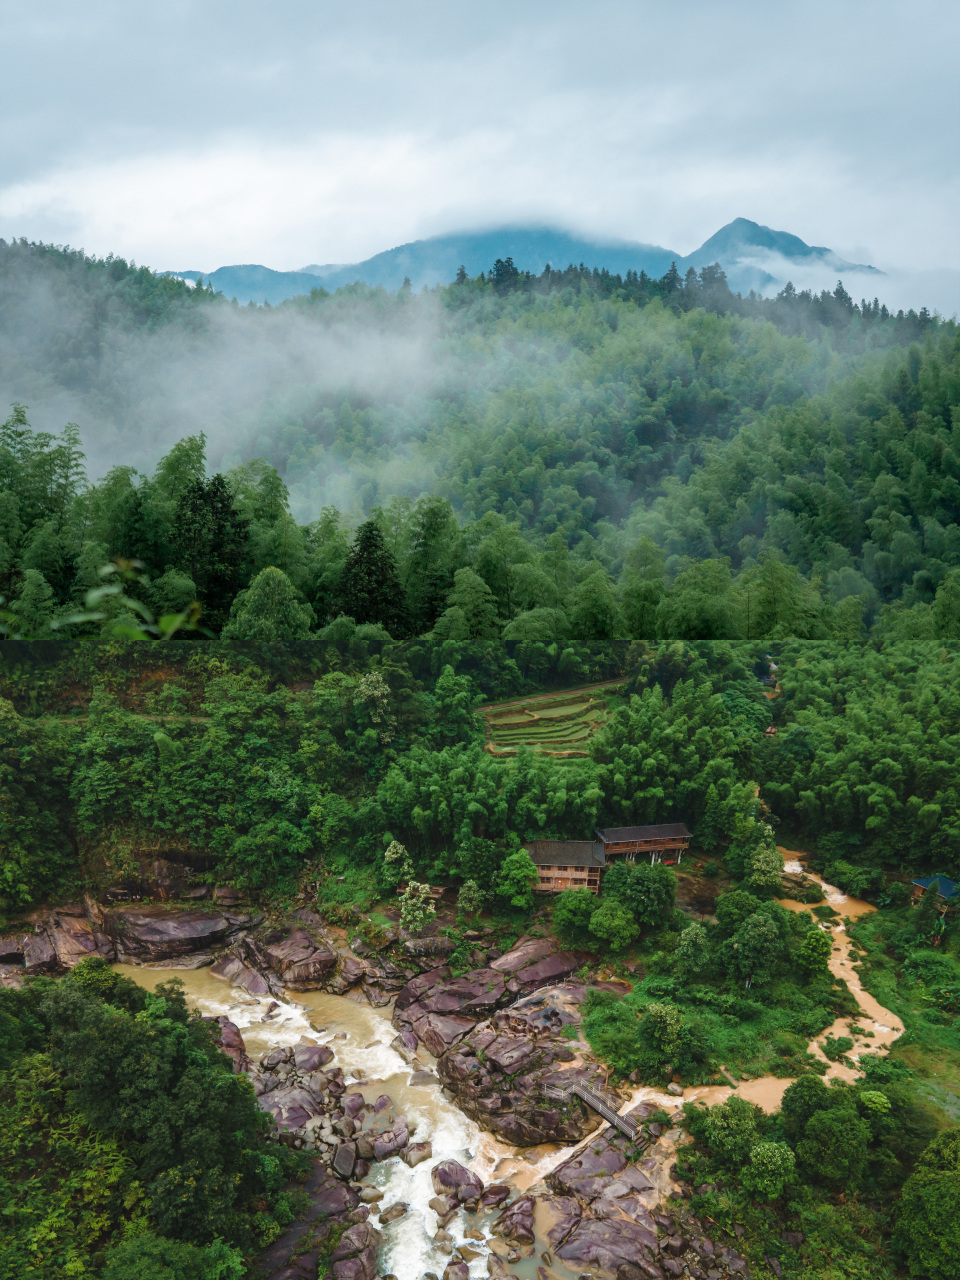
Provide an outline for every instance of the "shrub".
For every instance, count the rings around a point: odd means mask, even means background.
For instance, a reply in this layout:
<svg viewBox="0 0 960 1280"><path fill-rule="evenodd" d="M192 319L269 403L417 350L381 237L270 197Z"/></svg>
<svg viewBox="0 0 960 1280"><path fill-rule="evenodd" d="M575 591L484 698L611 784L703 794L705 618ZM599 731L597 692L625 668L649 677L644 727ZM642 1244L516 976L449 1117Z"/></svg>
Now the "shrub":
<svg viewBox="0 0 960 1280"><path fill-rule="evenodd" d="M507 856L504 860L495 882L495 892L512 906L520 910L531 911L534 905L534 889L538 881L537 867L525 850L520 850Z"/></svg>
<svg viewBox="0 0 960 1280"><path fill-rule="evenodd" d="M801 944L797 958L800 965L808 974L824 973L829 971L829 961L833 944L830 935L818 928L813 928L806 935Z"/></svg>
<svg viewBox="0 0 960 1280"><path fill-rule="evenodd" d="M797 1156L807 1175L812 1180L852 1189L859 1184L866 1161L870 1132L868 1126L850 1104L823 1111L816 1111L805 1124L803 1139L797 1144Z"/></svg>
<svg viewBox="0 0 960 1280"><path fill-rule="evenodd" d="M938 1136L920 1157L916 1168L904 1185L898 1208L894 1243L904 1254L911 1275L926 1280L947 1280L956 1274L957 1259L960 1255L960 1127Z"/></svg>
<svg viewBox="0 0 960 1280"><path fill-rule="evenodd" d="M745 1186L756 1194L768 1198L778 1198L784 1187L792 1178L795 1172L796 1158L790 1147L784 1143L764 1141L755 1144L750 1151L749 1164L742 1174L741 1180Z"/></svg>
<svg viewBox="0 0 960 1280"><path fill-rule="evenodd" d="M555 932L566 945L574 947L590 946L590 920L597 907L597 898L587 889L573 889L564 891L556 896L553 906L553 924Z"/></svg>
<svg viewBox="0 0 960 1280"><path fill-rule="evenodd" d="M660 864L652 865L618 862L606 872L603 885L604 897L620 902L633 916L639 925L646 928L654 928L661 924L673 909L676 893L676 877L670 869Z"/></svg>
<svg viewBox="0 0 960 1280"><path fill-rule="evenodd" d="M639 934L639 927L630 912L621 902L605 897L600 906L591 914L589 925L591 933L608 943L612 951L624 950Z"/></svg>
<svg viewBox="0 0 960 1280"><path fill-rule="evenodd" d="M711 1108L706 1125L706 1139L716 1157L724 1163L735 1166L745 1164L758 1139L757 1124L761 1114L760 1109L734 1094L723 1103Z"/></svg>

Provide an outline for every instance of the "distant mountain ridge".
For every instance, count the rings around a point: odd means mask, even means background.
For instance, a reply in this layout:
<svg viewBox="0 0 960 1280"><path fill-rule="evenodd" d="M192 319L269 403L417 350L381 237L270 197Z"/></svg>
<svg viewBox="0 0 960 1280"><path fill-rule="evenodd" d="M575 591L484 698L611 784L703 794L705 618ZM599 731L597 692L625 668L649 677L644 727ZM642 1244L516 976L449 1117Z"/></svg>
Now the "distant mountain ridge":
<svg viewBox="0 0 960 1280"><path fill-rule="evenodd" d="M428 238L401 245L354 264L312 264L293 272L279 272L258 264L225 266L207 274L192 270L171 272L182 278L196 280L201 276L218 291L243 303L250 301L277 303L320 286L330 291L358 281L396 291L407 277L415 289L450 283L462 264L471 277L488 270L496 259L511 257L519 269L540 274L548 263L558 268L581 263L623 275L630 269L660 278L674 261L681 272L720 261L734 290L745 292L785 285L791 265L807 269L818 266L837 272L883 274L872 266L848 262L824 246L810 246L796 236L739 217L719 230L689 256L647 243L612 239L586 239L550 226L508 226L481 232L466 232Z"/></svg>

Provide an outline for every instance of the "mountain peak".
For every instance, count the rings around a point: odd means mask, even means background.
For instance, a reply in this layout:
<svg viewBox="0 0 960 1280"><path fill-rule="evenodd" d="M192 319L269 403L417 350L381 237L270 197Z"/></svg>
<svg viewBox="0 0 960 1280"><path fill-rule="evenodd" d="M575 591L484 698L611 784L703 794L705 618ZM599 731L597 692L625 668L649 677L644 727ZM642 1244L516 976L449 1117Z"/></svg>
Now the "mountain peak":
<svg viewBox="0 0 960 1280"><path fill-rule="evenodd" d="M719 262L726 272L732 289L743 292L780 287L789 279L791 263L843 272L873 272L877 269L847 262L825 247L808 245L796 235L772 229L745 218L735 218L687 256L653 244L608 238L587 238L551 225L507 225L492 229L454 233L401 244L354 265L315 264L294 272L279 272L257 265L221 267L205 276L215 289L239 300L274 303L321 286L331 291L356 282L397 290L408 276L415 289L452 282L461 264L472 277L489 270L496 258L512 258L518 269L540 274L548 263L557 269L581 263L624 275L629 269L661 277L674 260L681 272ZM178 272L183 276L196 277L196 272Z"/></svg>
<svg viewBox="0 0 960 1280"><path fill-rule="evenodd" d="M856 271L877 271L874 267L847 262L827 247L810 245L791 233L775 230L742 217L738 217L723 227L700 246L687 260L691 265L700 266L719 261L726 267L728 263L733 266L740 262L772 255L785 259L801 261L808 264L818 260L833 270Z"/></svg>

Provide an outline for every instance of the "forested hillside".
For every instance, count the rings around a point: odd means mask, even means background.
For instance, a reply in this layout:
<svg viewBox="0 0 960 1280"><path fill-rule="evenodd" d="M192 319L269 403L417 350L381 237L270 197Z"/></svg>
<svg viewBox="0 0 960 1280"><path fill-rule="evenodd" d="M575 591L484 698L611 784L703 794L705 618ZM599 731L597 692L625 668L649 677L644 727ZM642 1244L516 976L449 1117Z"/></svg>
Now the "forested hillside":
<svg viewBox="0 0 960 1280"><path fill-rule="evenodd" d="M287 620L298 640L342 614L402 636L430 634L437 641L502 639L532 643L667 638L855 637L869 630L893 639L953 635L958 611L960 460L954 407L960 399L960 362L956 327L922 316L890 318L871 305L855 308L842 289L818 299L786 292L772 302L731 296L717 269L657 282L570 270L525 278L502 263L485 277L416 297L357 288L239 314L220 298L119 264L15 244L5 247L3 326L8 364L44 360L51 381L113 406L114 421L133 410L137 362L120 359L113 340L136 341L141 361L158 333L174 334L216 365L228 353L220 320L243 329L247 347L273 349L289 328L355 347L361 334L417 352L424 377L359 395L294 379L272 403L269 388L240 415L234 464L210 477L204 433L185 437L149 470L134 470L121 455L99 483L86 482L83 451L98 429L69 427L61 436L30 430L27 409L15 408L0 435L2 590L24 637L75 613L101 566L119 558L141 562L151 585L136 588L157 612L179 612L196 597L208 628L245 629L238 595L272 566L304 607ZM44 280L61 325L38 347L37 284ZM339 488L348 496L345 512L315 506Z"/></svg>
<svg viewBox="0 0 960 1280"><path fill-rule="evenodd" d="M572 268L528 278L500 261L488 275L418 296L352 288L252 310L119 263L21 244L0 247L0 373L51 404L99 405L104 416L43 431L19 402L0 428L0 936L0 1095L5 1105L0 1187L17 1214L14 1273L142 1280L161 1262L174 1280L239 1278L304 1205L282 1182L298 1160L263 1143L271 1128L172 986L152 996L87 959L61 982L26 975L24 948L51 911L99 912L98 901L252 902L273 944L296 928L345 926L356 975L389 944L404 966L426 931L456 977L476 969L480 910L497 945L533 930L581 951L563 971L600 985L584 1002L581 1045L616 1083L725 1087L742 1078L796 1079L771 1115L735 1096L706 1114L688 1104L690 1204L738 1241L754 1265L794 1280L948 1277L929 1246L939 1215L955 1221L956 1120L960 1113L958 917L941 914L937 883L911 907L912 878L960 876L960 340L954 323L854 304L844 293L739 299L714 269L652 281ZM584 888L537 901L529 839L593 840L598 826L686 822L694 841L680 868L623 863L608 871L600 902ZM852 988L833 966L832 910L809 871L878 908L851 927L860 979L907 1028L888 1060L870 1049ZM563 702L525 712L539 693L584 686L581 702ZM803 851L804 873L786 872L782 849ZM825 1086L820 1079L837 1062L851 1075ZM40 969L67 969L52 949Z"/></svg>

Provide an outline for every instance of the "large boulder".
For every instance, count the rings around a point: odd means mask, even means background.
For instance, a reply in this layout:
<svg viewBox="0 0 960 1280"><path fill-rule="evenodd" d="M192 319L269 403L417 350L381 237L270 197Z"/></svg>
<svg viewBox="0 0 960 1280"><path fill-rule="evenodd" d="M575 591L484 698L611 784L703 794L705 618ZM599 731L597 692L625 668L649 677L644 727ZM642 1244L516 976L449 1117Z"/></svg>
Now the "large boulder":
<svg viewBox="0 0 960 1280"><path fill-rule="evenodd" d="M265 978L253 967L242 959L235 951L231 950L222 955L210 968L211 976L223 979L255 996L270 994L270 988Z"/></svg>
<svg viewBox="0 0 960 1280"><path fill-rule="evenodd" d="M529 993L542 986L563 982L581 966L585 958L583 953L560 949L554 937L540 939L523 938L508 952L490 962L490 968L507 976L507 989L514 996Z"/></svg>
<svg viewBox="0 0 960 1280"><path fill-rule="evenodd" d="M161 906L144 905L135 907L120 907L105 914L106 931L115 941L118 958L135 963L148 964L226 945L236 934L261 922L262 916L238 915L226 912L169 910Z"/></svg>
<svg viewBox="0 0 960 1280"><path fill-rule="evenodd" d="M408 1020L408 1025L418 1039L434 1057L439 1057L471 1031L475 1025L475 1018L426 1012L421 1005L417 1004L408 1007L400 1016ZM396 1015L393 1023L397 1025Z"/></svg>
<svg viewBox="0 0 960 1280"><path fill-rule="evenodd" d="M337 1230L342 1231L341 1242L350 1228L361 1223L367 1211L360 1203L359 1197L348 1185L317 1161L311 1164L307 1180L302 1189L306 1194L305 1208L293 1223L257 1259L256 1273L270 1280L316 1280L319 1262L331 1252L330 1242ZM353 1237L345 1253L345 1260L361 1256L370 1238L365 1232L363 1241ZM361 1280L371 1280L362 1270L357 1273Z"/></svg>
<svg viewBox="0 0 960 1280"><path fill-rule="evenodd" d="M414 1004L418 1004L436 988L440 987L451 978L451 970L445 965L424 972L406 983L398 994L395 1007L399 1012Z"/></svg>
<svg viewBox="0 0 960 1280"><path fill-rule="evenodd" d="M334 1054L328 1046L322 1045L313 1045L301 1042L294 1047L293 1054L293 1060L297 1071L304 1076L320 1070L334 1059Z"/></svg>
<svg viewBox="0 0 960 1280"><path fill-rule="evenodd" d="M23 952L22 948L23 934L0 935L0 964L14 964L21 965L23 961Z"/></svg>
<svg viewBox="0 0 960 1280"><path fill-rule="evenodd" d="M269 965L279 973L285 985L294 990L309 990L319 988L336 967L338 960L337 953L328 946L319 943L303 929L296 929L285 939L264 947L264 955Z"/></svg>
<svg viewBox="0 0 960 1280"><path fill-rule="evenodd" d="M431 1177L434 1189L438 1195L454 1195L461 1204L478 1201L483 1192L483 1185L478 1176L454 1160L449 1159L438 1162L431 1171Z"/></svg>
<svg viewBox="0 0 960 1280"><path fill-rule="evenodd" d="M249 1071L253 1065L251 1060L247 1054L245 1044L239 1029L234 1023L225 1016L220 1016L205 1020L215 1030L214 1038L221 1051L233 1061L234 1073L239 1073Z"/></svg>
<svg viewBox="0 0 960 1280"><path fill-rule="evenodd" d="M260 1105L274 1116L279 1128L289 1130L299 1129L315 1116L321 1114L322 1108L313 1092L298 1086L271 1089L260 1098Z"/></svg>
<svg viewBox="0 0 960 1280"><path fill-rule="evenodd" d="M491 1231L505 1240L520 1244L532 1244L535 1239L534 1223L535 1199L531 1194L519 1198L508 1206L492 1224Z"/></svg>
<svg viewBox="0 0 960 1280"><path fill-rule="evenodd" d="M549 1142L577 1143L596 1127L596 1115L568 1091L577 1080L599 1092L609 1104L619 1107L620 1098L606 1089L601 1069L593 1064L565 1067L574 1057L567 1042L560 1037L511 1034L494 1025L510 1011L501 1011L490 1022L480 1024L439 1056L437 1074L463 1111L483 1127L511 1145L528 1146ZM414 1022L418 1035L422 1024Z"/></svg>
<svg viewBox="0 0 960 1280"><path fill-rule="evenodd" d="M575 1271L590 1266L616 1274L622 1264L637 1265L648 1262L656 1255L659 1248L658 1237L652 1222L648 1225L625 1218L599 1220L582 1217L564 1242L555 1248L555 1254Z"/></svg>
<svg viewBox="0 0 960 1280"><path fill-rule="evenodd" d="M400 1152L407 1146L409 1139L409 1131L404 1117L397 1117L392 1126L373 1138L373 1158L377 1160L384 1160Z"/></svg>
<svg viewBox="0 0 960 1280"><path fill-rule="evenodd" d="M509 997L504 975L488 968L468 972L458 978L438 984L421 997L419 1004L427 1013L458 1014L479 1018L490 1013Z"/></svg>
<svg viewBox="0 0 960 1280"><path fill-rule="evenodd" d="M334 1280L373 1280L377 1273L377 1255L381 1235L367 1220L350 1226L344 1233L330 1257L330 1274Z"/></svg>
<svg viewBox="0 0 960 1280"><path fill-rule="evenodd" d="M368 971L372 967L367 962L352 955L343 955L334 976L330 977L325 985L325 989L333 994L342 995L363 981Z"/></svg>
<svg viewBox="0 0 960 1280"><path fill-rule="evenodd" d="M72 968L82 960L90 956L99 955L109 960L116 959L114 946L108 937L93 926L90 921L73 915L54 914L46 925L46 932L61 965L66 968Z"/></svg>
<svg viewBox="0 0 960 1280"><path fill-rule="evenodd" d="M55 972L59 970L59 963L55 949L46 936L42 934L24 936L22 944L23 963L25 975L31 976L37 974Z"/></svg>
<svg viewBox="0 0 960 1280"><path fill-rule="evenodd" d="M547 1178L548 1185L561 1194L576 1196L579 1200L589 1202L602 1193L605 1186L624 1170L627 1164L626 1155L619 1144L606 1142L602 1136L574 1157L551 1171Z"/></svg>

